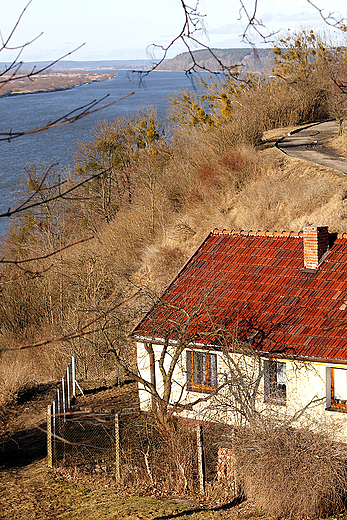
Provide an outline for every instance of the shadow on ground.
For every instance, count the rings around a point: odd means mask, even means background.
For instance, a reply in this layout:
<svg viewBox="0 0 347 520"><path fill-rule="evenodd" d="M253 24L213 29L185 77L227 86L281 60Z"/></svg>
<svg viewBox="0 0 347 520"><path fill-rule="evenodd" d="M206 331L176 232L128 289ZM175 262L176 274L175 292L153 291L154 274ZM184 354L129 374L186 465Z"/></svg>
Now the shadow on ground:
<svg viewBox="0 0 347 520"><path fill-rule="evenodd" d="M46 429L46 423L39 424L39 429L34 427L30 429L20 430L5 438L3 442L3 448L0 452L0 466L3 466L7 468L23 467L43 458L46 456L46 434L41 429Z"/></svg>
<svg viewBox="0 0 347 520"><path fill-rule="evenodd" d="M169 520L177 518L178 519L182 517L189 516L194 514L206 511L219 511L228 510L240 504L245 501L245 498L242 496L234 498L231 502L214 508L209 509L203 508L196 508L188 510L182 511L181 512L163 516L153 518L153 520Z"/></svg>

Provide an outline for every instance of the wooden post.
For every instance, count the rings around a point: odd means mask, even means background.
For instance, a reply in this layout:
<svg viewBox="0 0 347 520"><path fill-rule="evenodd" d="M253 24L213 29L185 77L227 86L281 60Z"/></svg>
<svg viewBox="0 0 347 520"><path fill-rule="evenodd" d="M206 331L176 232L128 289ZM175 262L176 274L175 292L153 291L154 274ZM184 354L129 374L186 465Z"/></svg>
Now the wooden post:
<svg viewBox="0 0 347 520"><path fill-rule="evenodd" d="M53 442L53 450L56 455L56 402L54 399L52 406L52 424Z"/></svg>
<svg viewBox="0 0 347 520"><path fill-rule="evenodd" d="M119 418L119 414L116 414L115 417L115 478L116 482L120 483L120 437Z"/></svg>
<svg viewBox="0 0 347 520"><path fill-rule="evenodd" d="M198 424L196 427L197 445L198 467L199 485L200 493L202 496L205 492L205 474L204 463L203 444L202 429L202 425Z"/></svg>
<svg viewBox="0 0 347 520"><path fill-rule="evenodd" d="M51 405L48 405L47 410L47 465L50 469L51 468L53 467L53 463L52 444L52 418Z"/></svg>

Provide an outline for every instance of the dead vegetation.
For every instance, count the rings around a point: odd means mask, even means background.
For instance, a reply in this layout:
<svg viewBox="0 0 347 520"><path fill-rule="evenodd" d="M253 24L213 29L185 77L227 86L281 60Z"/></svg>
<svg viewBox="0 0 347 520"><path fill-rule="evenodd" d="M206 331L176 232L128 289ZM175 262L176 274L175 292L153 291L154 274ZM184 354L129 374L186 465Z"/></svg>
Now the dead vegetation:
<svg viewBox="0 0 347 520"><path fill-rule="evenodd" d="M344 157L347 155L347 140L345 132L341 135L339 135L330 140L329 143L330 146L335 149Z"/></svg>
<svg viewBox="0 0 347 520"><path fill-rule="evenodd" d="M347 453L344 446L340 446L332 441L331 432L320 429L320 433L315 433L307 424L305 428L276 427L272 422L266 425L253 425L252 427L239 429L235 437L235 452L240 483L244 492L257 506L266 511L274 518L324 517L335 514L344 509L345 502L346 462Z"/></svg>
<svg viewBox="0 0 347 520"><path fill-rule="evenodd" d="M13 218L12 226L2 243L0 322L0 346L4 349L11 347L34 347L20 352L2 352L0 376L1 406L9 402L23 385L34 382L41 383L58 379L67 356L74 354L88 371L88 359L98 358L112 363L112 352L134 367L134 349L128 338L129 331L211 229L301 230L306 224L327 225L332 232L347 232L346 180L331 170L286 157L271 147L274 141L297 125L325 115L327 108L321 85L270 83L254 85L236 93L218 91L214 120L197 104L181 99L189 108L179 105L184 119L166 140L153 113L139 114L128 120L100 123L91 142L80 144L74 170L64 172L32 166L23 187L23 199L36 204ZM298 431L255 430L245 432L239 447L239 464L245 492L274 516L318 515L337 510L341 506L343 469L326 437ZM190 445L190 434L171 425L172 431L159 430L176 466L176 472L167 475L166 487L182 492L193 488L194 474L188 458L192 450L182 453L176 446ZM62 179L68 188L82 182L69 196L59 197ZM153 484L158 477L144 464L141 476ZM38 349L37 343L46 338L53 344ZM129 472L129 486L134 476Z"/></svg>
<svg viewBox="0 0 347 520"><path fill-rule="evenodd" d="M14 219L12 227L2 244L2 257L14 263L2 264L0 315L1 347L9 347L35 343L43 338L66 337L66 341L60 341L53 346L52 366L48 365L44 348L39 355L30 353L17 359L12 352L3 357L2 395L12 395L17 385L36 379L41 382L57 378L63 357L72 353L83 358L85 352L94 352L96 356L103 356L111 345L117 344L125 355L129 351L127 333L152 301L153 293L159 294L210 230L214 228L229 229L299 230L310 222L327 225L331 231L347 232L346 181L331 170L286 157L266 144L287 133L288 128L264 133L261 146L255 147L242 141L237 145L227 136L231 123L226 123L207 132L200 128L181 128L168 143L161 137L153 115L141 115L131 122L108 123L98 129L94 142L83 144L81 156L76 159L76 172L66 172L67 184L104 167L106 173L80 189L73 197L46 204L45 199L57 193L57 180L62 173L51 171L38 192L35 188L43 172L34 167L29 173L23 196L30 196L41 205ZM85 336L78 333L90 322L95 324L93 332ZM89 239L84 243L68 247L82 239ZM71 333L77 337L69 340Z"/></svg>

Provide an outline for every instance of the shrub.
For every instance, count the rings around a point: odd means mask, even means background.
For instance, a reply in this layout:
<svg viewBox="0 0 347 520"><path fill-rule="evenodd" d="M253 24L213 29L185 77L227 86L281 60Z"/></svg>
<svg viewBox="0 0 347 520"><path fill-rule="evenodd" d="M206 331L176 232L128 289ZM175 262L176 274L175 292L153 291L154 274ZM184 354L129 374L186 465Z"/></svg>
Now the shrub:
<svg viewBox="0 0 347 520"><path fill-rule="evenodd" d="M346 462L347 452L342 452L337 443L333 442L328 432L321 431L317 434L308 427L300 429L287 427L279 428L273 424L267 425L238 429L235 438L235 454L238 472L244 493L259 506L275 517L299 518L326 515L335 513L344 506L346 483Z"/></svg>

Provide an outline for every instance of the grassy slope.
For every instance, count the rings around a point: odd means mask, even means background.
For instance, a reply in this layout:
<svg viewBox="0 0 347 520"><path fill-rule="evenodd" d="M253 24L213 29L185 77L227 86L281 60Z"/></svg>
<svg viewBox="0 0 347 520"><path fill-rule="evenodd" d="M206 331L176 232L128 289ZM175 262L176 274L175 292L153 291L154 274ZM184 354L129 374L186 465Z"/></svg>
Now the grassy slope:
<svg viewBox="0 0 347 520"><path fill-rule="evenodd" d="M146 520L173 519L212 520L253 518L266 518L249 503L245 503L225 509L211 509L198 501L180 500L173 500L151 496L144 497L128 495L111 484L103 485L93 482L79 482L72 479L62 478L49 472L45 466L43 460L20 470L12 471L10 475L6 472L0 473L0 484L2 491L0 498L0 512L2 520L51 520L60 519L68 520L72 519L89 520Z"/></svg>

